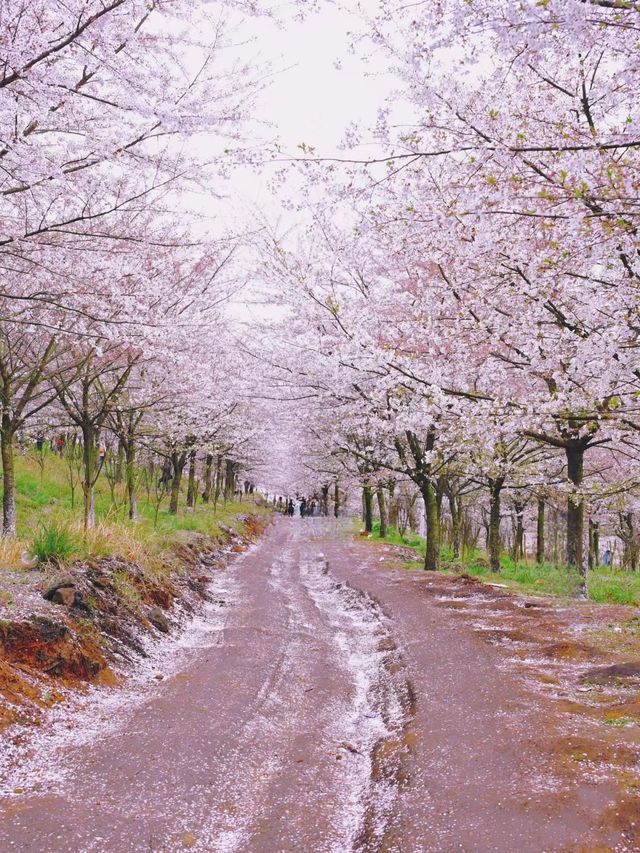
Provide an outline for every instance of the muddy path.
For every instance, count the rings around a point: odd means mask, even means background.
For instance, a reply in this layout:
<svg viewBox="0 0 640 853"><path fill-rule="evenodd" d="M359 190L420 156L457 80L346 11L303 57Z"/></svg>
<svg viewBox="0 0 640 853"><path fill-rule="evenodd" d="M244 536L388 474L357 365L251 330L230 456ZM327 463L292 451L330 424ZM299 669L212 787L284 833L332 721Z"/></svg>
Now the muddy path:
<svg viewBox="0 0 640 853"><path fill-rule="evenodd" d="M146 683L94 697L82 712L37 737L4 774L0 804L0 850L34 851L170 851L183 849L253 853L377 853L433 851L640 851L627 826L601 820L618 801L619 787L614 772L569 773L558 756L557 741L564 719L555 699L537 688L514 651L485 639L500 593L477 604L472 593L456 597L454 582L397 567L393 554L347 539L329 521L280 519L259 543L220 574L210 611L184 634L169 658L153 662L158 672Z"/></svg>

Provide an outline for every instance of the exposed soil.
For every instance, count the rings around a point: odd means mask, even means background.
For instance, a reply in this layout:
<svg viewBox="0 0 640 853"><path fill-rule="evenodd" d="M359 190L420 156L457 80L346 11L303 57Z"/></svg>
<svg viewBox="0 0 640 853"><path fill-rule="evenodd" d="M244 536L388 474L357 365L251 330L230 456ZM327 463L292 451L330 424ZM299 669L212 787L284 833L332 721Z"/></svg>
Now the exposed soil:
<svg viewBox="0 0 640 853"><path fill-rule="evenodd" d="M467 851L510 853L640 851L640 716L636 664L640 659L637 610L518 596L466 577L434 575L400 566L397 549L343 537L332 522L279 519L258 544L211 577L205 611L180 632L155 631L156 651L147 646L146 677L119 687L94 687L72 710L10 748L4 771L0 849L28 851L172 851L180 849L254 853L409 853Z"/></svg>
<svg viewBox="0 0 640 853"><path fill-rule="evenodd" d="M222 569L231 554L245 551L249 538L259 535L266 521L255 516L247 516L243 523L244 537L230 528L224 528L218 541L185 531L154 572L115 558L105 558L74 564L60 572L52 567L43 571L3 571L3 603L0 610L0 731L13 723L40 724L46 709L64 700L69 694L92 685L115 685L139 659L147 656L146 645L150 635L169 632L182 623L209 597L208 586L214 573Z"/></svg>

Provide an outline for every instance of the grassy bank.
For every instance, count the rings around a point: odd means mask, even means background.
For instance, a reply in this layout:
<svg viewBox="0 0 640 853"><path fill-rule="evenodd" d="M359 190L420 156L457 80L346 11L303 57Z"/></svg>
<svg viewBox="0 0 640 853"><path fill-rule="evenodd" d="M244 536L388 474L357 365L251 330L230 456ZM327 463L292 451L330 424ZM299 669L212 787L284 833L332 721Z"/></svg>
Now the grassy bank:
<svg viewBox="0 0 640 853"><path fill-rule="evenodd" d="M82 526L82 492L79 482L71 489L69 467L66 461L51 453L40 459L30 452L16 458L18 533L15 541L0 542L0 568L18 568L37 558L52 557L64 562L93 557L115 556L139 564L149 563L168 548L184 529L215 538L223 525L234 526L237 515L249 512L258 513L265 511L251 501L219 503L217 507L199 502L194 509L187 509L185 493L181 497L178 515L168 514L168 495L157 508L152 489L148 493L142 481L138 493L139 520L132 522L128 520L122 485L115 485L113 495L105 475L99 478L95 486L96 527L85 535Z"/></svg>
<svg viewBox="0 0 640 853"><path fill-rule="evenodd" d="M78 485L72 495L67 461L49 453L43 461L28 452L17 459L18 538L0 542L0 732L13 724L41 724L47 709L73 695L74 691L87 683L115 686L145 657L149 636L157 638L174 631L211 599L209 589L214 577L266 527L270 511L250 500L239 503L199 504L193 509L186 509L186 495L182 493L178 515L168 515L168 496L158 509L142 483L139 493L139 521L129 521L122 485L111 490L107 478L100 476L95 491L97 526L85 534L82 522L82 492Z"/></svg>
<svg viewBox="0 0 640 853"><path fill-rule="evenodd" d="M442 571L464 573L490 581L498 581L523 591L571 597L577 596L579 588L579 577L577 572L564 567L551 564L538 565L532 562L515 562L507 556L502 555L500 574L491 573L486 556L479 551L472 552L455 561L449 549L443 548L441 554ZM588 573L587 584L589 597L592 601L640 606L640 572L630 572L614 570L609 567L598 567ZM374 539L410 548L424 557L425 538L409 533L403 538L396 530L390 530L384 540L380 539L379 524L375 523L373 535Z"/></svg>

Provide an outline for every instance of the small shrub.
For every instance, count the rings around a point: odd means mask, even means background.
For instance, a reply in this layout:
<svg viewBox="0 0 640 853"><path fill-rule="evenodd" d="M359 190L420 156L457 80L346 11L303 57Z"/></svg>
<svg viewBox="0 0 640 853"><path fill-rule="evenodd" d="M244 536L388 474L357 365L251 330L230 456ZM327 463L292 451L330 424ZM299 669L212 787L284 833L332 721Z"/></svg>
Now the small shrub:
<svg viewBox="0 0 640 853"><path fill-rule="evenodd" d="M424 554L425 546L425 539L407 530L404 535L395 528L388 527L387 534L384 541L388 542L391 544L412 548L418 552ZM380 538L380 526L379 522L374 522L373 527L373 537L377 539Z"/></svg>
<svg viewBox="0 0 640 853"><path fill-rule="evenodd" d="M72 534L66 525L51 521L47 526L43 526L34 539L32 550L38 561L42 563L50 563L59 566L71 557L75 550L75 545Z"/></svg>
<svg viewBox="0 0 640 853"><path fill-rule="evenodd" d="M480 559L474 556L469 562L463 562L464 571L473 576L480 577L486 576L490 574L490 570L486 560Z"/></svg>

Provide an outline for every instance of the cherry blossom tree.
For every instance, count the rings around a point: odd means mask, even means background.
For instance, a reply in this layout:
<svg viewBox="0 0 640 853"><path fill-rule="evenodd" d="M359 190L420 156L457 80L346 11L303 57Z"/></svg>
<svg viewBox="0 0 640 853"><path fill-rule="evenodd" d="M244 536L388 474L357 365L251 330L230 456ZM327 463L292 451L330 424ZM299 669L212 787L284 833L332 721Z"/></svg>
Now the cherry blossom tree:
<svg viewBox="0 0 640 853"><path fill-rule="evenodd" d="M527 2L510 7L493 0L470 4L456 1L401 8L382 3L382 13L370 22L374 40L388 52L412 102L416 120L409 131L395 132L392 104L381 110L377 136L385 151L375 162L345 155L351 166L337 190L335 164L316 163L326 173L333 221L344 222L342 230L318 220L311 236L313 250L306 249L296 263L276 252L280 279L291 278L291 301L315 336L322 330L324 368L333 377L335 363L346 376L337 389L365 389L382 421L390 421L388 407L380 404L402 389L407 425L418 436L444 415L464 442L476 446L475 457L495 458L493 448L520 447L528 457L538 443L552 460L561 451L566 459L567 562L584 573L584 515L593 466L602 446L619 453L627 435L636 430L637 268L637 74L635 33L638 12L634 3ZM494 567L499 549L499 501L493 496L492 550ZM317 371L314 388L322 390L321 371Z"/></svg>
<svg viewBox="0 0 640 853"><path fill-rule="evenodd" d="M129 471L133 464L134 431L139 425L140 402L129 391L131 377L144 368L149 378L152 348L179 346L166 332L189 305L192 316L211 297L211 250L202 245L202 231L185 210L177 222L174 213L179 195L207 169L223 169L230 149L239 144L263 72L245 55L233 59L229 48L239 16L258 12L254 4L204 2L196 6L179 0L114 0L104 3L92 0L8 2L1 2L0 142L0 262L4 283L0 289L3 491L3 534L15 535L15 489L13 479L13 441L16 433L57 398L70 418L85 434L85 519L89 524L92 484L98 472L95 443L98 432L121 413L120 438L128 437ZM135 514L132 484L129 479L131 513ZM198 291L186 287L198 277ZM206 147L196 141L206 133ZM152 388L146 403L158 392Z"/></svg>

